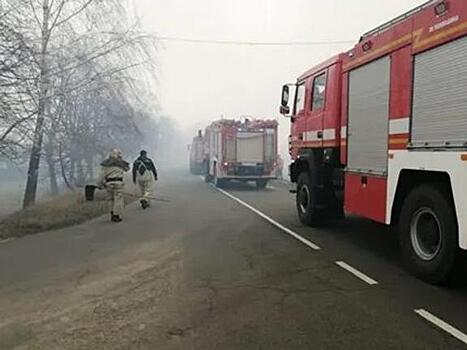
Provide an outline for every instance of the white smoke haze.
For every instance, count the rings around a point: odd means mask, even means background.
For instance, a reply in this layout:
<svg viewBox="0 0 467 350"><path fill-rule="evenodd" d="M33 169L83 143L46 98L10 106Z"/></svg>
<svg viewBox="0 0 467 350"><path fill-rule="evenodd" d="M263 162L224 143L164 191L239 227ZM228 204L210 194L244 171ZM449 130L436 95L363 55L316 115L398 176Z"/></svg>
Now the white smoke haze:
<svg viewBox="0 0 467 350"><path fill-rule="evenodd" d="M361 34L424 2L420 0L291 1L267 0L193 0L112 0L92 1L0 0L0 11L3 31L0 40L3 50L0 56L1 69L6 72L1 82L0 161L12 160L20 172L14 176L14 207L18 208L25 192L32 194L37 179L37 195L83 185L95 176L93 169L111 146L121 147L129 161L144 147L163 165L177 163L187 166L188 160L187 146L198 129L204 129L213 119L246 116L278 120L280 153L287 164L289 121L278 114L280 90L283 83L294 82L298 75L328 57L351 47ZM65 4L61 19L50 23L50 38L45 65L39 60L42 41L40 23L44 3L51 4L51 14L57 14L56 7ZM44 118L43 144L33 153L38 115ZM27 168L33 158L40 156L40 164L30 167L36 179L29 183L29 190L24 191ZM4 175L0 184L0 193L6 198L5 188L12 188ZM39 101L45 97L46 108L41 112ZM40 71L44 72L48 79L40 80ZM23 52L12 59L8 55ZM31 194L28 202L33 203L35 199Z"/></svg>
<svg viewBox="0 0 467 350"><path fill-rule="evenodd" d="M353 44L340 44L297 46L265 46L227 45L170 41L163 41L159 55L159 96L162 109L178 120L181 127L191 135L198 128L205 126L213 119L222 115L229 117L248 115L263 118L279 118L281 127L281 152L287 160L287 138L289 126L288 121L279 116L278 109L282 83L292 82L304 71L332 55L349 48ZM424 0L362 0L346 1L342 0L320 1L298 0L289 1L277 0L198 0L194 1L180 0L134 0L134 5L146 30L164 37L195 39L265 42L292 42L311 41L322 42L345 41L356 42L363 33L426 1Z"/></svg>

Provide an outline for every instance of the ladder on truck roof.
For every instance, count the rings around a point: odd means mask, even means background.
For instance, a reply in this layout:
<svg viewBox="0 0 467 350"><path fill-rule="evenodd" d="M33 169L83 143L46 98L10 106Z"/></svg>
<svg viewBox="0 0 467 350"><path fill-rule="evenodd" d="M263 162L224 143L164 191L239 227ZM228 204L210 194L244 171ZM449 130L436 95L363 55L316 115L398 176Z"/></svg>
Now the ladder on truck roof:
<svg viewBox="0 0 467 350"><path fill-rule="evenodd" d="M415 14L421 11L435 3L439 1L440 0L431 0L427 2L403 14L388 22L387 22L380 26L362 35L361 39L360 37L360 41L361 41L366 38L380 33L397 24L405 20Z"/></svg>

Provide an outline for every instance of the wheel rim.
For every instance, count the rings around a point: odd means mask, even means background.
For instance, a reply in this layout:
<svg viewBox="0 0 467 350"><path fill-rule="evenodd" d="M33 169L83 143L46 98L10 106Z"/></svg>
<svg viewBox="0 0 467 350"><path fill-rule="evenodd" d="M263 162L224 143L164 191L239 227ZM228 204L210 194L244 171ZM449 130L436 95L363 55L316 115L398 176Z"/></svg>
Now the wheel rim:
<svg viewBox="0 0 467 350"><path fill-rule="evenodd" d="M413 216L411 221L410 230L411 240L414 250L418 257L425 261L431 261L436 257L441 249L442 243L442 233L440 221L432 209L425 207L418 210Z"/></svg>
<svg viewBox="0 0 467 350"><path fill-rule="evenodd" d="M309 205L310 205L310 192L308 186L304 185L303 185L300 190L299 193L299 207L301 211L303 214L307 213Z"/></svg>

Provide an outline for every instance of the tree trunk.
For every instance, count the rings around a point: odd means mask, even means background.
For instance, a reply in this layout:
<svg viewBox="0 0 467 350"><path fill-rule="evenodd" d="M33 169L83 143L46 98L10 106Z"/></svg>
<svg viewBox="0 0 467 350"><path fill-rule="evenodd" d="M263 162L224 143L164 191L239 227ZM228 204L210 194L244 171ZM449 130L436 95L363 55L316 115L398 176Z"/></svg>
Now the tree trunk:
<svg viewBox="0 0 467 350"><path fill-rule="evenodd" d="M40 73L38 106L36 122L34 133L33 142L29 163L27 181L23 204L23 208L27 208L35 203L37 190L40 162L42 150L43 137L48 88L48 78L47 57L46 57L49 38L49 17L50 13L49 4L49 0L43 0L43 20L42 27L40 69Z"/></svg>
<svg viewBox="0 0 467 350"><path fill-rule="evenodd" d="M75 172L76 164L75 160L71 158L70 161L69 178L70 182L74 188L76 185L76 181Z"/></svg>
<svg viewBox="0 0 467 350"><path fill-rule="evenodd" d="M73 190L73 188L70 182L67 177L66 172L63 156L62 147L61 143L59 143L58 148L58 153L60 166L62 178L63 178L64 182L68 189Z"/></svg>
<svg viewBox="0 0 467 350"><path fill-rule="evenodd" d="M48 166L50 184L50 188L51 194L55 196L59 193L58 185L56 168L56 164L53 156L54 156L53 152L54 146L53 139L53 135L50 135L47 147L46 159Z"/></svg>
<svg viewBox="0 0 467 350"><path fill-rule="evenodd" d="M89 155L86 160L87 170L87 175L90 182L91 180L91 182L95 180L94 167L94 160L92 155Z"/></svg>
<svg viewBox="0 0 467 350"><path fill-rule="evenodd" d="M77 165L77 176L76 183L77 187L84 187L86 181L85 179L85 175L83 166L83 162L82 160L78 160Z"/></svg>

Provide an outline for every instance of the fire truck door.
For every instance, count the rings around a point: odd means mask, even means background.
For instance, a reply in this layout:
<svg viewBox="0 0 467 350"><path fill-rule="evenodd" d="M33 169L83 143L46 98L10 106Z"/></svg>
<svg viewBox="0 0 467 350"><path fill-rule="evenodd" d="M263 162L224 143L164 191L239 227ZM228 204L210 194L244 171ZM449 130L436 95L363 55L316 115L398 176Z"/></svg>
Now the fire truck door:
<svg viewBox="0 0 467 350"><path fill-rule="evenodd" d="M294 148L300 148L305 140L306 124L305 114L306 108L306 82L301 82L297 85L295 93L294 112L294 116L292 126L292 133L293 137L291 141Z"/></svg>
<svg viewBox="0 0 467 350"><path fill-rule="evenodd" d="M325 110L326 84L327 76L326 71L318 74L309 80L308 84L309 89L308 90L309 103L307 107L307 122L306 129L307 127L306 140L312 147L319 148L323 147L323 121Z"/></svg>

